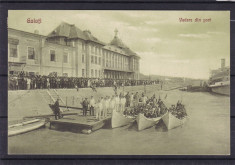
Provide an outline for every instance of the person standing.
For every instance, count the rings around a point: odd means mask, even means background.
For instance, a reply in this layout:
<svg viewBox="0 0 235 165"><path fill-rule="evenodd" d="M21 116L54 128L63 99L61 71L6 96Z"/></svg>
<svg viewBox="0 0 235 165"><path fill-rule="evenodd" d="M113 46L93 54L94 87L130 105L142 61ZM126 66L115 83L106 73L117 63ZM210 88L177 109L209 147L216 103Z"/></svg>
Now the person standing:
<svg viewBox="0 0 235 165"><path fill-rule="evenodd" d="M130 99L130 107L133 107L134 98L134 94L132 93L131 92Z"/></svg>
<svg viewBox="0 0 235 165"><path fill-rule="evenodd" d="M26 79L27 83L27 90L30 90L31 79L29 77Z"/></svg>
<svg viewBox="0 0 235 165"><path fill-rule="evenodd" d="M107 105L106 107L107 95L103 100L102 104L103 106L103 115L101 115L105 118L107 115Z"/></svg>
<svg viewBox="0 0 235 165"><path fill-rule="evenodd" d="M95 104L95 100L93 96L91 96L90 105L90 116L94 116L94 110Z"/></svg>
<svg viewBox="0 0 235 165"><path fill-rule="evenodd" d="M125 109L126 102L126 98L123 96L122 95L121 102L121 113L123 113Z"/></svg>
<svg viewBox="0 0 235 165"><path fill-rule="evenodd" d="M117 94L116 93L115 100L115 109L118 113L119 109L119 98Z"/></svg>
<svg viewBox="0 0 235 165"><path fill-rule="evenodd" d="M105 106L105 100L102 96L100 101L102 105L102 109L100 109L100 117L102 118L104 116Z"/></svg>
<svg viewBox="0 0 235 165"><path fill-rule="evenodd" d="M108 112L109 114L110 104L110 99L108 95L106 98L106 104L105 102L106 106L106 110L105 117L107 117Z"/></svg>
<svg viewBox="0 0 235 165"><path fill-rule="evenodd" d="M100 120L101 119L101 115L103 107L101 99L99 99L98 102L98 104L96 108L97 108L96 111L96 119Z"/></svg>
<svg viewBox="0 0 235 165"><path fill-rule="evenodd" d="M145 106L146 104L148 99L146 95L144 93L143 95L143 99L142 97L143 103Z"/></svg>
<svg viewBox="0 0 235 165"><path fill-rule="evenodd" d="M46 80L47 85L47 89L50 89L50 81L48 77Z"/></svg>
<svg viewBox="0 0 235 165"><path fill-rule="evenodd" d="M125 97L126 99L126 105L124 106L129 107L130 107L130 99L131 97L128 91Z"/></svg>
<svg viewBox="0 0 235 165"><path fill-rule="evenodd" d="M139 102L139 96L137 91L136 94L134 96L134 107L137 107Z"/></svg>
<svg viewBox="0 0 235 165"><path fill-rule="evenodd" d="M82 102L83 108L83 116L86 116L87 114L88 107L89 103L87 98L84 98L86 99Z"/></svg>
<svg viewBox="0 0 235 165"><path fill-rule="evenodd" d="M55 103L54 106L54 108L55 120L60 119L61 115L60 114L59 102L59 98L58 98ZM58 118L57 119L57 117L58 117Z"/></svg>
<svg viewBox="0 0 235 165"><path fill-rule="evenodd" d="M114 108L115 110L115 99L113 95L110 101L110 107L111 113L112 115Z"/></svg>

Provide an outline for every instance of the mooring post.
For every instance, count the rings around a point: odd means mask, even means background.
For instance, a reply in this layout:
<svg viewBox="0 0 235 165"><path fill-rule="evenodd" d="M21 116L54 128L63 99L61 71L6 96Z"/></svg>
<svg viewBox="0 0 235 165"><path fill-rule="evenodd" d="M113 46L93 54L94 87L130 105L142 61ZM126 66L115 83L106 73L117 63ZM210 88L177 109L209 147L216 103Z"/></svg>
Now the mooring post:
<svg viewBox="0 0 235 165"><path fill-rule="evenodd" d="M66 109L67 107L67 95L66 97Z"/></svg>

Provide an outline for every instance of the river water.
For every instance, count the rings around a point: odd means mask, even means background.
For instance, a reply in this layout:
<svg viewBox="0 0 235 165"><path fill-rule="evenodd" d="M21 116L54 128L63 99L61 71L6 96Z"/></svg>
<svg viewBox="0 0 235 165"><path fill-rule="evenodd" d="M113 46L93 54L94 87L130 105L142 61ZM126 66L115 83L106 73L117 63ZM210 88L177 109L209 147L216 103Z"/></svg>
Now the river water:
<svg viewBox="0 0 235 165"><path fill-rule="evenodd" d="M167 92L166 104L176 103L180 99L185 104L189 119L183 126L167 131L162 121L157 126L138 132L135 125L112 129L101 129L88 135L84 134L79 134L68 132L62 132L48 129L48 125L44 128L31 132L11 137L8 138L8 150L9 154L68 154L76 155L78 154L111 155L230 155L230 97L225 96L215 95L208 93L197 92L197 93L184 92L176 90L170 91L161 91L161 95L165 96Z"/></svg>

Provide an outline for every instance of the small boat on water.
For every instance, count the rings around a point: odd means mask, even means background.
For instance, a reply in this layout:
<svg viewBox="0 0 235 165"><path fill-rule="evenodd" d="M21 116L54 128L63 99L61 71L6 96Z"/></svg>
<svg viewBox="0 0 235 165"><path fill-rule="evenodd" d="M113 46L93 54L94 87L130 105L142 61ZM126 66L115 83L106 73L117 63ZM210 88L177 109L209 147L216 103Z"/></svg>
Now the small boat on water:
<svg viewBox="0 0 235 165"><path fill-rule="evenodd" d="M186 122L187 118L185 116L183 119L179 119L175 117L175 116L168 112L167 114L162 117L162 119L168 130L175 128L182 125Z"/></svg>
<svg viewBox="0 0 235 165"><path fill-rule="evenodd" d="M8 126L8 136L12 136L28 132L42 127L45 126L46 122L46 120L44 119L33 119L33 120L21 122L21 123L16 124Z"/></svg>
<svg viewBox="0 0 235 165"><path fill-rule="evenodd" d="M111 123L111 127L114 128L121 127L129 124L135 121L135 117L131 116L126 116L121 113L114 110L112 114Z"/></svg>
<svg viewBox="0 0 235 165"><path fill-rule="evenodd" d="M145 130L143 129L149 128L155 125L160 121L162 117L150 118L145 117L144 114L140 113L139 113L137 117L137 121L138 131Z"/></svg>

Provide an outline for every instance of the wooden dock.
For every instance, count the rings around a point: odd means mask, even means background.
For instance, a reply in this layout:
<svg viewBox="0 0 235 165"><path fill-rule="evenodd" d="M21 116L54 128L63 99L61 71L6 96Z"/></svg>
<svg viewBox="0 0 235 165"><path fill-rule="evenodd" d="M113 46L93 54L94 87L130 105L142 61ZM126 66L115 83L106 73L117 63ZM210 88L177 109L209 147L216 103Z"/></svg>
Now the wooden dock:
<svg viewBox="0 0 235 165"><path fill-rule="evenodd" d="M98 120L94 117L96 116L86 116L78 115L74 115L72 116L66 116L58 120L53 119L51 120L50 121L50 129L52 129L60 131L67 131L77 133L81 133L90 134L90 133L102 128L103 127L110 127L111 123L111 116L109 116L106 118L105 118Z"/></svg>

